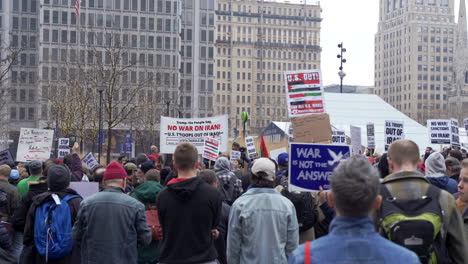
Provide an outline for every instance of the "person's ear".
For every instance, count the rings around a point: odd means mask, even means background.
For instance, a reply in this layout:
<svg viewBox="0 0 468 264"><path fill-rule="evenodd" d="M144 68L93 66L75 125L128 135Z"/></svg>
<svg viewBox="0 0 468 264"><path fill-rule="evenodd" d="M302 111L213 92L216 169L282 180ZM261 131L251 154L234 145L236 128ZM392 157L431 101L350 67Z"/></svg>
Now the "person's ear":
<svg viewBox="0 0 468 264"><path fill-rule="evenodd" d="M372 207L372 208L376 210L380 208L382 201L382 196L380 195L378 195Z"/></svg>
<svg viewBox="0 0 468 264"><path fill-rule="evenodd" d="M332 207L335 207L335 204L333 198L332 192L328 192L326 193L327 195L327 200L328 204Z"/></svg>

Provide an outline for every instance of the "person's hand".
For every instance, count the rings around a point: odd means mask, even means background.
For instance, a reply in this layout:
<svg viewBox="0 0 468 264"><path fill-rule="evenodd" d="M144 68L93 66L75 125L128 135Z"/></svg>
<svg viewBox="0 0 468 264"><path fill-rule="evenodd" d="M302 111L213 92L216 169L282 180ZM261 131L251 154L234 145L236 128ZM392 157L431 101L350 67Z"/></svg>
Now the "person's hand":
<svg viewBox="0 0 468 264"><path fill-rule="evenodd" d="M219 231L216 229L212 229L214 230L211 230L212 236L215 238L213 239L218 239L219 235Z"/></svg>
<svg viewBox="0 0 468 264"><path fill-rule="evenodd" d="M327 203L327 194L323 189L321 185L320 188L320 189L317 195L319 203L319 205L321 205L325 203L326 201Z"/></svg>
<svg viewBox="0 0 468 264"><path fill-rule="evenodd" d="M79 148L79 144L76 142L75 142L72 148L72 153L74 154L78 154Z"/></svg>

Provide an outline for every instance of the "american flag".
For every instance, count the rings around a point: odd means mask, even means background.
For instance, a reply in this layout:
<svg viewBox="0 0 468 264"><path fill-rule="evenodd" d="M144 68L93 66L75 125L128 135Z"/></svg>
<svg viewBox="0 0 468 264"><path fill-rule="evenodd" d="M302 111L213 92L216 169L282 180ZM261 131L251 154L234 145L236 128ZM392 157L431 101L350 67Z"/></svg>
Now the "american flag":
<svg viewBox="0 0 468 264"><path fill-rule="evenodd" d="M79 14L80 8L81 0L76 0L75 5L75 17L76 17L78 18L80 14L80 12Z"/></svg>

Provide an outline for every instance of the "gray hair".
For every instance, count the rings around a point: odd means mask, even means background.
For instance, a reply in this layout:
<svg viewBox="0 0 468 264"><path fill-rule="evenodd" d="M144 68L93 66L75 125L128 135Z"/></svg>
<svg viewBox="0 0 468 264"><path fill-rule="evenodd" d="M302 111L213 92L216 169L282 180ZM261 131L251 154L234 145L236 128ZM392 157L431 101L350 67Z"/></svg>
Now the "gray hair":
<svg viewBox="0 0 468 264"><path fill-rule="evenodd" d="M119 184L124 183L122 182L126 180L124 179L109 179L104 181L105 185L114 184Z"/></svg>
<svg viewBox="0 0 468 264"><path fill-rule="evenodd" d="M333 200L334 200L337 210L344 216L367 216L371 210L373 205L376 200L380 190L379 172L367 160L355 158L349 158L348 160L342 161L334 171L330 179Z"/></svg>

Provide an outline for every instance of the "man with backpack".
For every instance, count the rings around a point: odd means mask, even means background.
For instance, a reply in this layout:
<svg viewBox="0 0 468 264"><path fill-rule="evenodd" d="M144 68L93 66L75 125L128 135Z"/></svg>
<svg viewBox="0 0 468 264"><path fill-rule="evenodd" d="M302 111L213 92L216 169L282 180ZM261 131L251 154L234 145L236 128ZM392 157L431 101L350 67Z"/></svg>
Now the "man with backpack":
<svg viewBox="0 0 468 264"><path fill-rule="evenodd" d="M383 198L382 204L375 216L375 221L382 235L394 242L411 250L417 254L422 263L465 263L468 258L468 245L463 235L463 222L453 196L447 192L429 183L422 174L417 171L419 163L419 147L411 140L398 140L391 144L388 151L388 161L391 174L383 179L380 193Z"/></svg>
<svg viewBox="0 0 468 264"><path fill-rule="evenodd" d="M74 242L72 236L72 227L76 219L82 199L74 190L68 188L71 178L71 171L64 165L53 165L48 169L47 182L49 191L38 195L33 198L33 202L26 218L26 223L24 231L24 246L19 263L29 264L50 263L61 263L80 264L80 254L79 249Z"/></svg>
<svg viewBox="0 0 468 264"><path fill-rule="evenodd" d="M105 186L102 191L83 200L77 219L73 228L73 236L76 242L81 248L81 264L92 263L107 264L134 264L138 263L138 257L137 244L146 245L150 244L152 235L151 230L148 226L146 221L144 205L135 199L125 194L127 173L121 164L117 162L111 162L107 167L104 173L103 181Z"/></svg>
<svg viewBox="0 0 468 264"><path fill-rule="evenodd" d="M316 263L379 263L394 264L398 263L411 264L419 263L417 256L412 252L385 239L377 233L369 215L373 209L378 208L382 199L379 195L379 172L365 159L354 157L340 163L330 178L331 191L328 195L329 203L336 208L337 215L331 223L329 234L312 242L308 242L296 249L289 260L289 264Z"/></svg>
<svg viewBox="0 0 468 264"><path fill-rule="evenodd" d="M226 157L219 157L215 164L214 170L220 182L220 188L223 199L225 201L230 205L241 195L243 191L242 186L242 181L232 172L232 168L231 163Z"/></svg>

